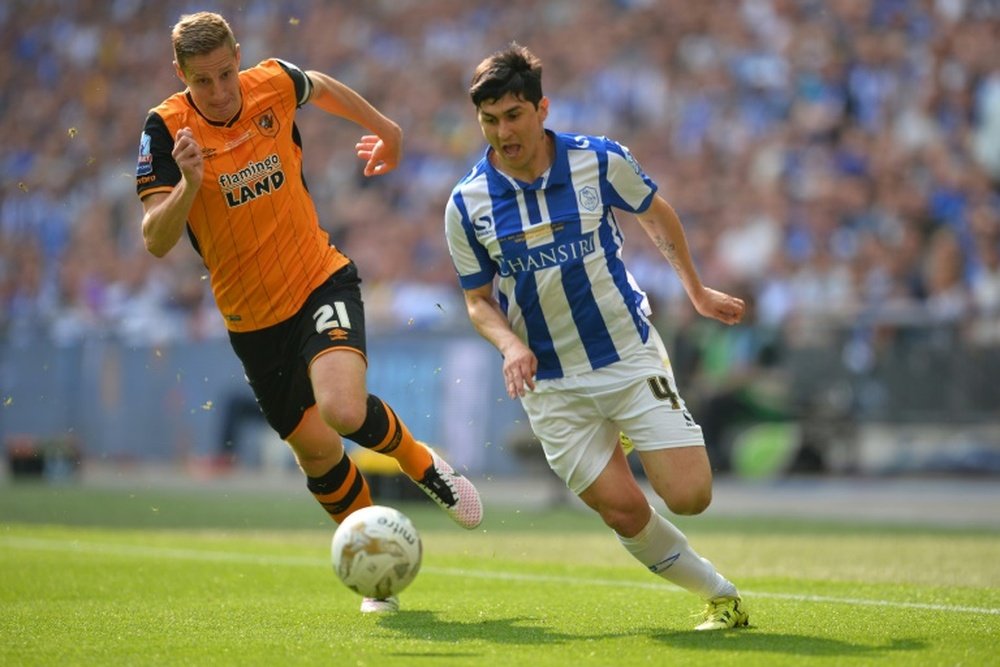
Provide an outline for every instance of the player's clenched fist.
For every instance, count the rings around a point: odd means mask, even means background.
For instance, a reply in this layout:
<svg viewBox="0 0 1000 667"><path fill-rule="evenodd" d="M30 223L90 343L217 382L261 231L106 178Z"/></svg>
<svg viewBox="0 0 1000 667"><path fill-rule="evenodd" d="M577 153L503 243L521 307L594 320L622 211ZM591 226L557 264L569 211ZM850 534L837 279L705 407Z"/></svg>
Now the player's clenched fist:
<svg viewBox="0 0 1000 667"><path fill-rule="evenodd" d="M204 169L201 149L189 127L185 127L178 130L175 136L175 143L172 153L172 157L179 167L184 178L195 186L200 186Z"/></svg>

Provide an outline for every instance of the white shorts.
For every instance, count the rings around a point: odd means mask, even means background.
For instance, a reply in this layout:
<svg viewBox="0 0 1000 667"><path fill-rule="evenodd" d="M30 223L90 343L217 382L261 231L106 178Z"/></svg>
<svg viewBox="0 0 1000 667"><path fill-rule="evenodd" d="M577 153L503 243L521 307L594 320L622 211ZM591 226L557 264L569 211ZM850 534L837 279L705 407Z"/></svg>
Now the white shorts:
<svg viewBox="0 0 1000 667"><path fill-rule="evenodd" d="M641 351L613 364L581 375L536 382L536 389L525 394L521 400L535 434L541 443L550 467L577 496L588 488L605 468L618 442L619 433L623 432L631 438L637 451L645 451L688 446L705 446L702 431L691 416L678 392L667 353L656 331L651 329L649 340Z"/></svg>

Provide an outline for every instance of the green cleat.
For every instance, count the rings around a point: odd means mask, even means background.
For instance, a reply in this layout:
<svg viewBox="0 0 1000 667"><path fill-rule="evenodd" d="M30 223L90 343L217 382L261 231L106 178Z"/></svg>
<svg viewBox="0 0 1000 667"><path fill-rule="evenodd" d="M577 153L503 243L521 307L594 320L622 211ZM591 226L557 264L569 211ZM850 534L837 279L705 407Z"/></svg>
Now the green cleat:
<svg viewBox="0 0 1000 667"><path fill-rule="evenodd" d="M748 626L748 614L742 607L742 598L738 596L734 598L725 597L713 599L707 602L703 615L703 622L696 626L695 630L699 631L727 629Z"/></svg>

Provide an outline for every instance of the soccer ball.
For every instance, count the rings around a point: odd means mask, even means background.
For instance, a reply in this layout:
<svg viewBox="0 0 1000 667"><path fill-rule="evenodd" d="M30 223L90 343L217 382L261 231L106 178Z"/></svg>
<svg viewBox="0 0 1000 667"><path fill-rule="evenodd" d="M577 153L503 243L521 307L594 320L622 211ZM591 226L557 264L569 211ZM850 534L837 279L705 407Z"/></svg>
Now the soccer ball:
<svg viewBox="0 0 1000 667"><path fill-rule="evenodd" d="M352 513L338 526L332 539L331 552L333 569L341 581L348 587L364 597L383 598L398 594L412 582L418 573L422 559L422 544L419 534L408 517L392 507L375 505L363 508Z"/></svg>

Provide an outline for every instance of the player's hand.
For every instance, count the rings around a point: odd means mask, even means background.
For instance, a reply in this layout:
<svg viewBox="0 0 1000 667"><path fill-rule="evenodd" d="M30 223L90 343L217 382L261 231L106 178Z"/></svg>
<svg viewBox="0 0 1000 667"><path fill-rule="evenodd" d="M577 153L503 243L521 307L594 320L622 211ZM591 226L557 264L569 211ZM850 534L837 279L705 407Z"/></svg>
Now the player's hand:
<svg viewBox="0 0 1000 667"><path fill-rule="evenodd" d="M746 309L746 303L741 299L705 286L693 301L696 310L703 316L712 318L729 325L737 324L742 320Z"/></svg>
<svg viewBox="0 0 1000 667"><path fill-rule="evenodd" d="M535 390L535 375L537 371L537 358L526 345L520 343L505 351L504 355L503 372L506 389L509 397L514 398L523 397L527 390Z"/></svg>
<svg viewBox="0 0 1000 667"><path fill-rule="evenodd" d="M204 172L204 166L201 147L195 139L192 131L188 126L178 130L175 136L175 141L172 156L181 171L183 178L195 187L200 187Z"/></svg>
<svg viewBox="0 0 1000 667"><path fill-rule="evenodd" d="M397 144L391 146L378 136L372 135L364 135L356 145L356 153L358 157L366 162L364 169L364 176L382 175L394 170L400 162L402 150L401 145Z"/></svg>

